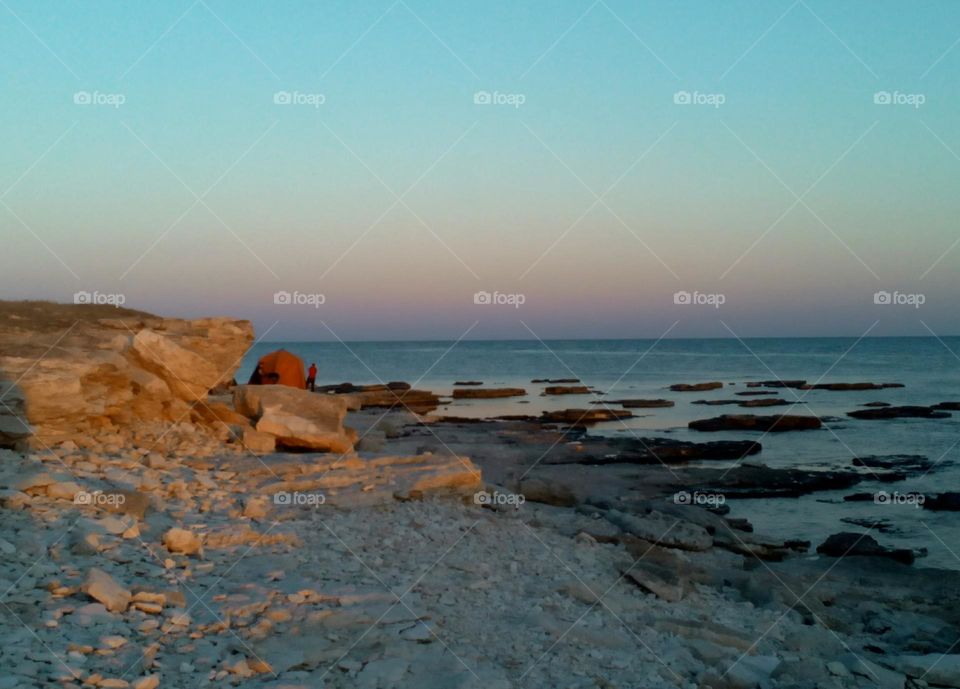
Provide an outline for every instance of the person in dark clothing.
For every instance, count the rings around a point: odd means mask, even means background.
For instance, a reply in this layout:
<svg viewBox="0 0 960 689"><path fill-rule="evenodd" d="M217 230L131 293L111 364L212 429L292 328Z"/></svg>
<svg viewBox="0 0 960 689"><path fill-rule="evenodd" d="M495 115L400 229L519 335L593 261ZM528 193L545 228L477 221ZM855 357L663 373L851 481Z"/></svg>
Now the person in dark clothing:
<svg viewBox="0 0 960 689"><path fill-rule="evenodd" d="M317 369L316 364L312 362L308 370L308 375L306 381L306 386L310 391L315 391L315 382L317 373Z"/></svg>

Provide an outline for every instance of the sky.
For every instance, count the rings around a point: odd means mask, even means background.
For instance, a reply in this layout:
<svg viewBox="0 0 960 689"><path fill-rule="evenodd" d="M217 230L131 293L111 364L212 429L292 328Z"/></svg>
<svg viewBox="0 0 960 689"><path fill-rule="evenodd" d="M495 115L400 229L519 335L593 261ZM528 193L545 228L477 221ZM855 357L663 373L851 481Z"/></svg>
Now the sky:
<svg viewBox="0 0 960 689"><path fill-rule="evenodd" d="M960 131L960 6L955 2L822 1L632 2L617 0L287 2L2 0L0 9L0 125L5 136L0 159L0 299L107 300L169 316L224 315L251 320L267 340L831 336L960 334L960 223Z"/></svg>

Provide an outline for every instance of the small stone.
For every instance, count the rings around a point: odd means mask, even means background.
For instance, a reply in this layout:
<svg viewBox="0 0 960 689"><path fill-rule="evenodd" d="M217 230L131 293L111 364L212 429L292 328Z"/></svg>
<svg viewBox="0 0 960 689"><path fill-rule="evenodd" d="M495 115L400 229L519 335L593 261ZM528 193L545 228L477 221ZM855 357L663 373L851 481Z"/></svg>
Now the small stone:
<svg viewBox="0 0 960 689"><path fill-rule="evenodd" d="M150 675L139 678L133 682L132 689L156 689L160 683L160 675L154 674L155 675Z"/></svg>
<svg viewBox="0 0 960 689"><path fill-rule="evenodd" d="M108 574L102 570L93 567L89 572L85 581L81 588L82 591L101 603L111 612L123 612L127 610L132 596L129 590L122 586Z"/></svg>
<svg viewBox="0 0 960 689"><path fill-rule="evenodd" d="M165 533L162 540L164 545L170 552L191 555L202 552L202 544L200 539L196 534L189 530L173 527Z"/></svg>

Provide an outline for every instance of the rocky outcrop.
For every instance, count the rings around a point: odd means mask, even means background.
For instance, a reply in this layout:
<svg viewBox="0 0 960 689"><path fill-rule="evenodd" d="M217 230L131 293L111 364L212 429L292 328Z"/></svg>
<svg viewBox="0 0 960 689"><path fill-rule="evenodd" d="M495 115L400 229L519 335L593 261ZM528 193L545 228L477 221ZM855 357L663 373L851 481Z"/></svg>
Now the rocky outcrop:
<svg viewBox="0 0 960 689"><path fill-rule="evenodd" d="M273 435L278 449L343 453L352 450L356 437L355 433L344 427L343 422L347 412L347 401L339 395L318 395L308 391L280 385L241 385L234 388L234 405L237 411L254 421L256 432Z"/></svg>
<svg viewBox="0 0 960 689"><path fill-rule="evenodd" d="M821 428L822 424L819 418L811 416L790 415L770 416L738 415L724 415L714 418L692 421L687 425L693 430L705 432L711 432L731 430L742 431L780 432L792 431L812 430Z"/></svg>
<svg viewBox="0 0 960 689"><path fill-rule="evenodd" d="M210 390L231 380L254 336L250 322L219 318L188 320L161 318L144 313L110 307L29 302L0 303L0 421L0 446L39 446L87 436L93 432L106 432L145 421L176 421L189 415L193 406L204 403Z"/></svg>
<svg viewBox="0 0 960 689"><path fill-rule="evenodd" d="M630 418L634 415L627 410L616 410L604 408L596 408L594 409L569 409L543 412L539 420L544 423L557 423L573 425L584 425L607 421L612 421Z"/></svg>

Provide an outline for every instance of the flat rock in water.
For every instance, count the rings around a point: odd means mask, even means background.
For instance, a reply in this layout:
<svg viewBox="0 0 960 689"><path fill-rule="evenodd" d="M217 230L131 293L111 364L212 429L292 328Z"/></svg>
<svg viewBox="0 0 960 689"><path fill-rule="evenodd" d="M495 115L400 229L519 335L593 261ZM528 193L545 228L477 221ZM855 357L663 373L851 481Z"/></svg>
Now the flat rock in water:
<svg viewBox="0 0 960 689"><path fill-rule="evenodd" d="M631 412L624 410L600 409L565 409L567 410L547 411L542 413L540 421L544 423L558 423L576 425L594 424L599 422L619 420L634 417Z"/></svg>
<svg viewBox="0 0 960 689"><path fill-rule="evenodd" d="M483 385L483 381L456 381L453 386L478 386Z"/></svg>
<svg viewBox="0 0 960 689"><path fill-rule="evenodd" d="M625 408L663 408L675 406L675 401L664 399L623 399L621 400L611 400L606 403L611 404L619 404Z"/></svg>
<svg viewBox="0 0 960 689"><path fill-rule="evenodd" d="M960 492L946 492L937 495L927 496L923 504L924 509L935 511L960 511Z"/></svg>
<svg viewBox="0 0 960 689"><path fill-rule="evenodd" d="M849 532L843 532L829 536L817 549L818 553L833 557L858 556L870 556L890 558L905 564L912 564L916 556L913 550L905 549L893 549L881 545L871 536L859 533Z"/></svg>
<svg viewBox="0 0 960 689"><path fill-rule="evenodd" d="M880 420L900 418L950 418L950 414L932 407L920 406L890 406L886 407L857 410L846 413L848 417L864 420Z"/></svg>
<svg viewBox="0 0 960 689"><path fill-rule="evenodd" d="M744 431L777 432L812 430L821 428L822 424L819 418L811 416L789 415L760 416L748 415L723 415L713 418L693 421L688 424L690 429L705 432L711 432L731 430Z"/></svg>
<svg viewBox="0 0 960 689"><path fill-rule="evenodd" d="M520 388L511 388L478 388L456 389L453 392L453 399L477 399L500 398L523 396L527 394L527 390Z"/></svg>
<svg viewBox="0 0 960 689"><path fill-rule="evenodd" d="M576 395L591 394L591 390L586 386L577 385L573 386L548 386L544 389L543 394L548 396L553 395Z"/></svg>
<svg viewBox="0 0 960 689"><path fill-rule="evenodd" d="M718 381L711 381L713 382L708 382L692 384L674 384L669 386L669 389L673 391L684 392L705 391L723 388L724 383Z"/></svg>

